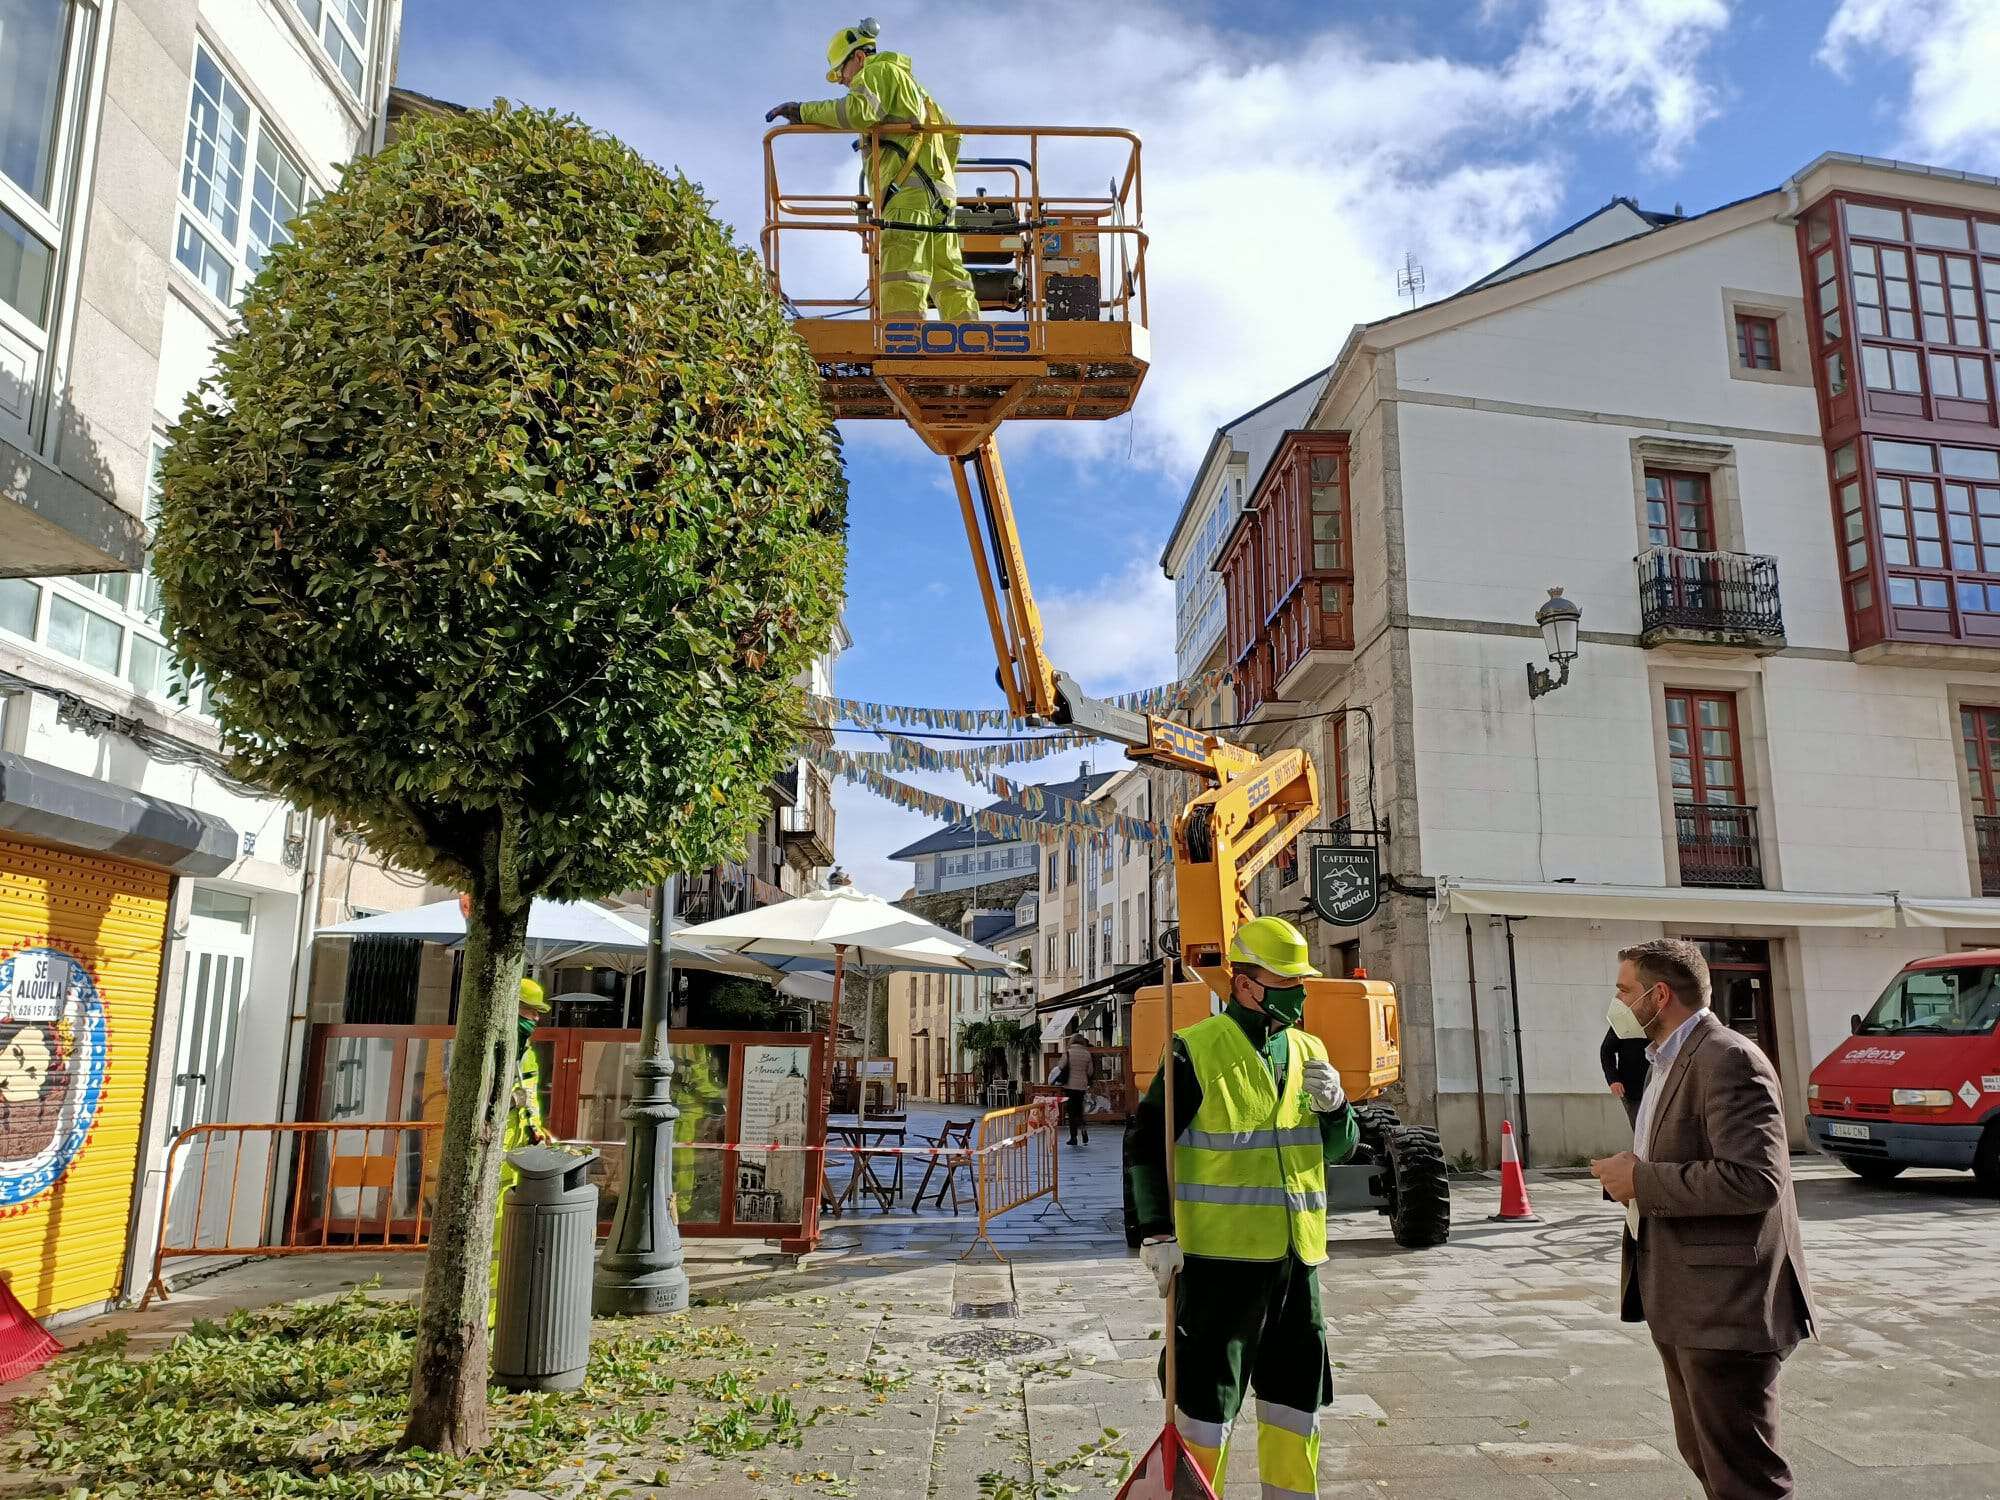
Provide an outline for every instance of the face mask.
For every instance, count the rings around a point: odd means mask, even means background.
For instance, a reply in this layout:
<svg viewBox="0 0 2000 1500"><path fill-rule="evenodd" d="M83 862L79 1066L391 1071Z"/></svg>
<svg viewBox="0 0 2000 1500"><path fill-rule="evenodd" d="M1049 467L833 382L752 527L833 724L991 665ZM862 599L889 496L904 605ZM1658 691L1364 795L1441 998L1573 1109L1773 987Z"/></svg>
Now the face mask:
<svg viewBox="0 0 2000 1500"><path fill-rule="evenodd" d="M518 1051L525 1052L529 1044L530 1039L538 1024L538 1019L530 1017L520 1017L517 1022L519 1040Z"/></svg>
<svg viewBox="0 0 2000 1500"><path fill-rule="evenodd" d="M1264 988L1261 995L1262 1010L1274 1024L1283 1027L1297 1027L1302 1021L1306 992L1303 984L1284 988Z"/></svg>
<svg viewBox="0 0 2000 1500"><path fill-rule="evenodd" d="M1622 1040L1631 1041L1644 1039L1646 1035L1645 1026L1628 1006L1615 997L1609 1004L1607 1011L1607 1021L1613 1032Z"/></svg>

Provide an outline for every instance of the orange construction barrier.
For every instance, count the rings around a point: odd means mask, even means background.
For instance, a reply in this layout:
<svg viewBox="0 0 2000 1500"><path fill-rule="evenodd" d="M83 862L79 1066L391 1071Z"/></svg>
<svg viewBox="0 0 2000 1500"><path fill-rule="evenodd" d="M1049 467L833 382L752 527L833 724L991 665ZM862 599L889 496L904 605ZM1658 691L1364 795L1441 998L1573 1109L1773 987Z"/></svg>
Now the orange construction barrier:
<svg viewBox="0 0 2000 1500"><path fill-rule="evenodd" d="M162 1266L168 1257L264 1257L337 1251L408 1252L427 1249L435 1161L443 1121L208 1123L183 1130L171 1144L151 1279L139 1305L168 1297ZM284 1205L283 1223L272 1229L280 1204Z"/></svg>
<svg viewBox="0 0 2000 1500"><path fill-rule="evenodd" d="M1524 1174L1511 1122L1502 1120L1501 1153L1502 1198L1500 1212L1490 1218L1494 1221L1520 1221L1539 1222L1530 1205Z"/></svg>
<svg viewBox="0 0 2000 1500"><path fill-rule="evenodd" d="M1054 1207L1071 1217L1061 1203L1058 1136L1059 1106L1053 1100L1036 1100L1026 1105L986 1112L980 1120L971 1157L978 1218L977 1237L960 1258L968 1258L982 1241L1003 1263L1006 1258L987 1232L992 1221L1007 1211L1044 1197L1050 1200L1038 1218Z"/></svg>

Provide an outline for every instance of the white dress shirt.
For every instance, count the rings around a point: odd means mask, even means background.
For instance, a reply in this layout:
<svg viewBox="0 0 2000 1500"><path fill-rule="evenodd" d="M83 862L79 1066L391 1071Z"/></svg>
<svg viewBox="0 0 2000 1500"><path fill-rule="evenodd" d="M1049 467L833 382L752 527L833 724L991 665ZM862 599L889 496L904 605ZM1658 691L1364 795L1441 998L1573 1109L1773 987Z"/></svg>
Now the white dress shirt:
<svg viewBox="0 0 2000 1500"><path fill-rule="evenodd" d="M1654 1111L1670 1070L1691 1031L1708 1013L1705 1009L1696 1011L1664 1039L1647 1047L1649 1073L1634 1125L1634 1154L1642 1161L1650 1160L1649 1151ZM1626 1206L1627 1230L1637 1239L1639 1235L1640 1212L1636 1195Z"/></svg>

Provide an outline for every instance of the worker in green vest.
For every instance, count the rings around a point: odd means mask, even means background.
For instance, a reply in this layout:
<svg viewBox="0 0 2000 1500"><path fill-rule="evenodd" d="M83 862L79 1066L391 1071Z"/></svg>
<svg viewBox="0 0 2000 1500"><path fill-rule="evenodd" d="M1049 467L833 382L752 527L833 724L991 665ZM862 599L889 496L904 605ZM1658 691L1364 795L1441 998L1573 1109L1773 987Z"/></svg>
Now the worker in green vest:
<svg viewBox="0 0 2000 1500"><path fill-rule="evenodd" d="M526 977L520 982L516 1076L503 1129L499 1192L496 1200L489 1300L489 1327L496 1321L502 1228L507 1197L520 1180L520 1172L505 1161L505 1154L532 1144L546 1144L554 1140L542 1122L539 1061L531 1043L532 1033L550 1009L542 984Z"/></svg>
<svg viewBox="0 0 2000 1500"><path fill-rule="evenodd" d="M1174 1097L1173 1199L1167 1197L1163 1065L1126 1131L1125 1160L1146 1264L1165 1296L1175 1284L1176 1425L1202 1469L1216 1484L1247 1383L1258 1399L1258 1467L1265 1497L1317 1496L1317 1412L1333 1394L1316 1269L1326 1259L1325 1168L1350 1159L1359 1129L1322 1041L1302 1028L1305 977L1316 975L1304 937L1290 921L1268 915L1242 925L1229 948L1230 996L1225 1011L1174 1033L1170 1051Z"/></svg>
<svg viewBox="0 0 2000 1500"><path fill-rule="evenodd" d="M844 84L849 92L834 100L785 102L769 110L766 120L854 131L862 135L883 123L915 126L915 130L878 135L865 172L874 171L868 187L881 201L880 281L878 317L923 319L928 305L935 305L946 322L977 321L982 314L962 255L962 236L953 230L956 208L955 169L960 139L950 119L916 78L908 55L878 51L879 24L869 18L835 32L828 46L826 82Z"/></svg>

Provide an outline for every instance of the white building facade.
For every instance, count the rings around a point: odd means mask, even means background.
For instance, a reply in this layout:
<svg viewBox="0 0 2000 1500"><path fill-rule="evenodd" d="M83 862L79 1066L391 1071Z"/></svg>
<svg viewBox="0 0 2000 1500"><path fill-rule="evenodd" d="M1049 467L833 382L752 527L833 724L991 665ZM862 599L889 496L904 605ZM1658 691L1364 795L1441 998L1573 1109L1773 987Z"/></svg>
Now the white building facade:
<svg viewBox="0 0 2000 1500"><path fill-rule="evenodd" d="M174 678L145 554L149 480L169 428L232 328L233 309L292 214L336 184L341 164L380 145L398 36L400 0L0 0L0 405L0 834L0 876L57 897L96 881L137 914L127 942L152 934L151 985L83 933L54 936L107 1013L110 1057L95 1133L39 1194L44 1213L60 1208L64 1236L16 1286L34 1311L72 1317L139 1288L149 1267L173 1135L192 1123L285 1118L296 1090L301 1028L292 1023L322 841L312 819L222 777L200 687ZM264 1155L245 1159L237 1233L255 1233ZM0 912L0 956L37 940L8 930ZM65 809L55 823L24 809L50 795ZM148 841L136 828L173 830Z"/></svg>
<svg viewBox="0 0 2000 1500"><path fill-rule="evenodd" d="M1247 581L1226 649L1255 744L1305 743L1355 822L1386 829L1382 908L1359 929L1307 921L1323 965L1357 961L1398 986L1407 1111L1442 1126L1449 1152L1496 1154L1500 1118L1512 1118L1542 1165L1623 1147L1630 1136L1597 1062L1620 947L1662 934L1699 940L1711 961L1718 1015L1762 1045L1780 1072L1794 1139L1803 1144L1806 1077L1908 957L2000 941L2000 571L2000 367L2000 181L1830 155L1761 195L1697 216L1595 214L1573 244L1541 247L1530 264L1431 306L1354 331L1310 416L1252 487L1247 524L1224 547L1225 582ZM1549 668L1533 614L1557 585L1582 608L1582 647L1562 688L1531 698L1524 664ZM1262 910L1303 907L1276 869L1258 887ZM1303 604L1300 629L1289 637L1260 624Z"/></svg>

